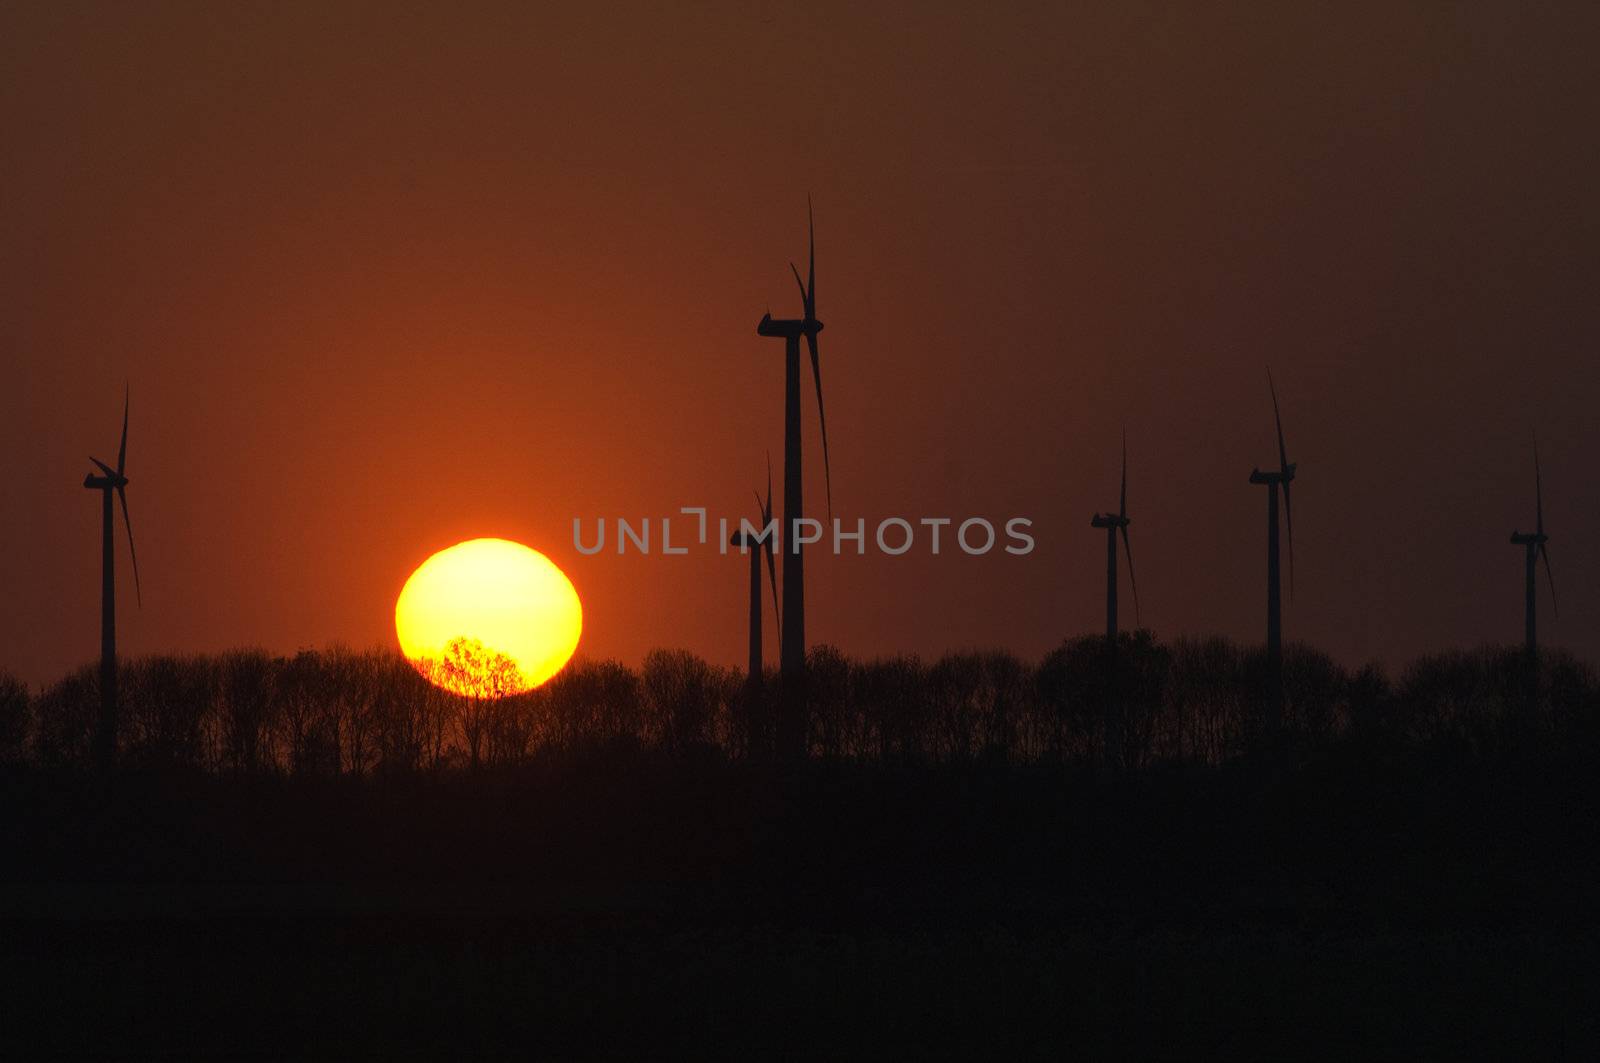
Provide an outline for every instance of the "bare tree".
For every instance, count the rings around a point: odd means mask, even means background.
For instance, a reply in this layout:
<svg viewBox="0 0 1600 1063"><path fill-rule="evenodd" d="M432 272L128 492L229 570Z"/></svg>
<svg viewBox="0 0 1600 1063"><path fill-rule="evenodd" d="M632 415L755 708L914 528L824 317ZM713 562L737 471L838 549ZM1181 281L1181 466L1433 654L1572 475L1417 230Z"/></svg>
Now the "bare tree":
<svg viewBox="0 0 1600 1063"><path fill-rule="evenodd" d="M504 712L500 700L525 689L526 683L513 659L486 646L479 640L463 637L450 640L438 661L424 661L418 666L429 678L457 695L458 722L467 753L469 766L475 769L482 764L485 740L496 717Z"/></svg>
<svg viewBox="0 0 1600 1063"><path fill-rule="evenodd" d="M670 751L681 751L706 743L714 704L713 693L715 686L713 671L702 659L685 651L658 650L648 653L642 666L642 685L652 714L656 735L663 746Z"/></svg>

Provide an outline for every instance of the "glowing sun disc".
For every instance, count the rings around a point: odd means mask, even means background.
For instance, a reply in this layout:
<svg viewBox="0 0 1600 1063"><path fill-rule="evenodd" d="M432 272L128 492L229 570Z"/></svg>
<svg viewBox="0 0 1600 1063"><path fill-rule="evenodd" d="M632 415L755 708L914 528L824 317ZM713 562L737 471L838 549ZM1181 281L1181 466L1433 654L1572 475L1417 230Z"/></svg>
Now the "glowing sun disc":
<svg viewBox="0 0 1600 1063"><path fill-rule="evenodd" d="M456 693L484 697L500 697L537 687L559 671L572 656L582 633L582 609L575 589L562 570L537 550L504 539L484 538L462 542L432 555L415 570L404 586L395 605L395 625L402 653L427 680Z"/></svg>

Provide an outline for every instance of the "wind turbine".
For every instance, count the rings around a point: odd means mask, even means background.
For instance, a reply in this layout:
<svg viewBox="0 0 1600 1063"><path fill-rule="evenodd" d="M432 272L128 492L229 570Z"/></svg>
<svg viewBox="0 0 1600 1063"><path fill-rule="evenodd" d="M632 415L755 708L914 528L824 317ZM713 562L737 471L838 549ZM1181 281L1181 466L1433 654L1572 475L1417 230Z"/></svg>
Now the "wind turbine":
<svg viewBox="0 0 1600 1063"><path fill-rule="evenodd" d="M84 488L102 491L102 602L100 682L101 708L96 737L96 753L101 765L108 768L115 759L117 718L117 667L115 633L115 590L112 495L114 491L121 504L134 572L137 599L142 607L136 555L125 491L128 481L125 472L128 420L128 395L125 390L124 419L116 469L97 459L90 458L103 475L88 474L84 481Z"/></svg>
<svg viewBox="0 0 1600 1063"><path fill-rule="evenodd" d="M1535 435L1534 444L1536 499L1536 531L1529 535L1513 532L1510 543L1525 547L1525 644L1529 659L1537 661L1536 569L1538 560L1542 558L1550 587L1553 613L1558 616L1553 578L1546 545L1549 537L1545 534L1542 510L1542 479L1538 454L1537 439Z"/></svg>
<svg viewBox="0 0 1600 1063"><path fill-rule="evenodd" d="M1278 498L1281 485L1285 518L1288 533L1291 600L1294 586L1293 563L1292 510L1290 503L1290 485L1295 477L1296 465L1288 461L1275 385L1269 368L1268 375L1276 425L1280 465L1277 472L1264 472L1253 468L1249 483L1267 485L1268 491L1267 612L1267 646L1269 677L1269 694L1274 712L1278 713L1282 707L1282 660L1280 566Z"/></svg>
<svg viewBox="0 0 1600 1063"><path fill-rule="evenodd" d="M750 563L749 606L748 689L753 694L761 685L763 674L763 647L761 593L761 560L764 553L772 594L775 618L782 639L773 551L774 536L768 535L759 540L741 527L730 539L730 545L737 546L749 554ZM764 500L758 493L757 497L763 534L772 524L772 488L770 462L769 458L767 494Z"/></svg>
<svg viewBox="0 0 1600 1063"><path fill-rule="evenodd" d="M1106 598L1107 640L1109 645L1115 646L1118 633L1117 600L1117 555L1116 540L1119 529L1127 557L1136 610L1136 624L1138 613L1137 588L1128 529L1130 521L1126 514L1127 506L1127 463L1126 436L1124 431L1123 441L1121 490L1118 509L1115 513L1105 514L1096 513L1091 520L1092 527L1105 529L1107 534L1107 581Z"/></svg>
<svg viewBox="0 0 1600 1063"><path fill-rule="evenodd" d="M822 438L829 511L831 516L831 481L817 339L824 326L816 317L814 222L808 198L809 259L807 279L802 282L797 268L790 262L802 299L804 316L799 319L773 319L769 311L758 324L758 335L785 340L785 448L784 452L783 571L782 621L780 635L780 672L794 691L805 671L805 631L803 553L795 532L799 521L803 518L799 343L802 336L807 340L814 379Z"/></svg>

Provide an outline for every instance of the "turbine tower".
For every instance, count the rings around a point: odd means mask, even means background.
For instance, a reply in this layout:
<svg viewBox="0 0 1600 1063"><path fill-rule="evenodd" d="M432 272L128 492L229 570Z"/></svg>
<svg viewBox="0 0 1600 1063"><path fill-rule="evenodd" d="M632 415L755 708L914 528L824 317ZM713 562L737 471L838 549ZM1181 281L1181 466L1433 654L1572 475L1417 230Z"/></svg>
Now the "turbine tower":
<svg viewBox="0 0 1600 1063"><path fill-rule="evenodd" d="M1550 587L1553 613L1557 616L1555 590L1546 544L1549 537L1545 534L1542 510L1542 482L1536 436L1534 442L1536 500L1536 531L1532 534L1512 533L1510 543L1525 547L1525 648L1530 661L1537 661L1536 569L1538 560L1542 558Z"/></svg>
<svg viewBox="0 0 1600 1063"><path fill-rule="evenodd" d="M752 535L742 527L731 536L730 544L748 553L750 562L749 607L748 688L752 694L760 687L763 676L763 646L761 592L761 560L764 553L776 620L781 639L782 628L778 600L773 549L775 535L766 534L772 523L772 485L769 459L767 495L764 500L758 493L756 497L760 513L762 537Z"/></svg>
<svg viewBox="0 0 1600 1063"><path fill-rule="evenodd" d="M814 224L808 199L808 278L802 282L797 268L790 262L802 298L803 316L798 319L773 319L769 311L758 324L758 335L783 338L785 345L785 424L783 520L783 586L780 640L780 673L786 684L783 736L779 739L786 756L797 756L804 750L804 699L800 689L805 670L805 633L803 551L795 530L803 517L799 342L803 335L808 345L816 394L823 446L829 512L831 517L831 480L817 338L824 325L816 318Z"/></svg>
<svg viewBox="0 0 1600 1063"><path fill-rule="evenodd" d="M124 422L115 470L94 457L89 458L101 471L102 475L87 474L83 487L102 492L102 602L100 683L101 707L95 738L96 756L101 768L109 768L115 760L117 736L117 667L115 633L115 589L112 493L116 493L121 505L134 573L137 600L142 604L135 549L125 492L128 479L125 474L125 463L128 423L128 395L125 390Z"/></svg>
<svg viewBox="0 0 1600 1063"><path fill-rule="evenodd" d="M1290 500L1290 485L1295 477L1296 465L1288 461L1275 385L1269 369L1269 387L1272 397L1280 462L1279 471L1269 472L1253 469L1249 479L1250 484L1266 485L1268 489L1267 590L1267 642L1269 697L1276 722L1281 717L1282 697L1281 593L1278 500L1281 485L1284 513L1288 536L1291 600L1293 596L1294 577L1292 519Z"/></svg>
<svg viewBox="0 0 1600 1063"><path fill-rule="evenodd" d="M773 751L772 720L763 697L763 645L761 587L761 559L765 555L768 579L772 592L775 621L779 621L774 551L777 535L772 516L772 484L769 458L767 495L764 500L757 494L761 525L760 534L749 534L743 523L730 539L730 544L741 548L749 556L749 616L748 674L744 688L744 710L748 733L748 752L754 758L769 758Z"/></svg>
<svg viewBox="0 0 1600 1063"><path fill-rule="evenodd" d="M1090 521L1093 528L1105 528L1107 547L1107 577L1106 600L1107 638L1108 645L1115 646L1118 633L1117 595L1118 591L1116 538L1119 529L1127 556L1130 579L1136 610L1136 625L1138 614L1137 588L1128 529L1130 521L1126 514L1127 468L1126 436L1123 432L1122 474L1119 507L1116 512L1103 515L1097 512Z"/></svg>

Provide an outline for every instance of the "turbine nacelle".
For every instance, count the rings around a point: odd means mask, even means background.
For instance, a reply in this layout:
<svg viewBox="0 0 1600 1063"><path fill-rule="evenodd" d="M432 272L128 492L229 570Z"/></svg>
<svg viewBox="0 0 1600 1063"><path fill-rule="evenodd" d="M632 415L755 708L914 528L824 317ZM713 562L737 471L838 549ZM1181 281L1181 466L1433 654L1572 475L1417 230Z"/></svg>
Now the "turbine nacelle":
<svg viewBox="0 0 1600 1063"><path fill-rule="evenodd" d="M1281 486L1283 515L1288 544L1290 598L1294 593L1294 541L1290 484L1295 478L1297 465L1288 459L1280 409L1270 368L1267 373L1273 409L1279 462L1278 471L1264 471L1254 467L1249 478L1250 484L1272 486L1269 513L1276 513L1278 490ZM1270 530L1269 563L1269 586L1274 588L1277 577L1276 559L1277 525L1275 516ZM1277 628L1276 611L1278 607L1275 589L1270 592L1269 617L1269 645L1273 645Z"/></svg>
<svg viewBox="0 0 1600 1063"><path fill-rule="evenodd" d="M1535 572L1538 563L1542 559L1550 588L1552 610L1556 612L1556 592L1546 544L1549 538L1545 532L1542 498L1542 474L1536 433L1533 443L1535 469L1536 522L1534 534L1512 533L1510 540L1512 544L1527 547L1529 567L1527 573L1528 629L1527 643L1531 649L1534 645L1534 620L1533 611Z"/></svg>
<svg viewBox="0 0 1600 1063"><path fill-rule="evenodd" d="M814 319L774 319L768 312L758 324L758 335L770 337L795 338L806 336L813 337L823 329L823 323Z"/></svg>
<svg viewBox="0 0 1600 1063"><path fill-rule="evenodd" d="M142 591L140 587L136 552L132 534L125 489L129 482L125 475L129 408L128 393L125 389L124 420L119 447L117 465L115 469L91 455L90 461L102 471L102 476L87 474L84 481L85 488L105 491L109 506L110 491L115 490L122 509L124 524L127 533L134 574L137 598L142 605ZM110 512L108 507L106 519L110 521ZM111 532L107 525L107 536Z"/></svg>
<svg viewBox="0 0 1600 1063"><path fill-rule="evenodd" d="M780 638L782 633L782 622L779 605L775 563L776 535L768 533L773 526L771 461L769 453L767 461L768 480L766 497L762 497L758 491L755 495L762 528L760 535L753 533L742 526L733 533L728 543L745 551L755 551L752 560L752 565L759 565L759 559L764 555L772 594L775 619ZM758 569L752 569L752 579L759 583ZM752 595L759 595L758 586L752 588Z"/></svg>
<svg viewBox="0 0 1600 1063"><path fill-rule="evenodd" d="M773 319L769 310L758 324L758 336L786 338L786 357L792 344L797 347L800 336L806 338L811 364L822 440L828 511L831 518L831 471L821 378L818 336L825 326L817 317L814 222L808 196L808 269L806 277L802 278L795 263L789 263L801 297L803 318L797 319ZM786 453L786 477L791 456ZM799 557L797 552L785 556Z"/></svg>
<svg viewBox="0 0 1600 1063"><path fill-rule="evenodd" d="M86 488L103 490L110 489L119 489L125 487L129 482L128 478L92 456L90 459L105 475L97 476L92 473L86 475L84 482Z"/></svg>
<svg viewBox="0 0 1600 1063"><path fill-rule="evenodd" d="M1128 516L1127 477L1127 453L1126 432L1124 429L1122 441L1122 459L1118 510L1110 513L1095 513L1091 520L1091 527L1107 530L1107 571L1108 575L1107 594L1107 638L1114 645L1117 637L1115 563L1117 535L1119 531L1127 558L1129 580L1132 587L1137 621L1139 601L1128 527L1132 523Z"/></svg>

